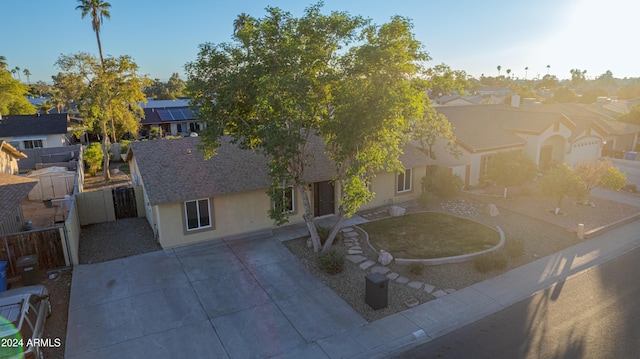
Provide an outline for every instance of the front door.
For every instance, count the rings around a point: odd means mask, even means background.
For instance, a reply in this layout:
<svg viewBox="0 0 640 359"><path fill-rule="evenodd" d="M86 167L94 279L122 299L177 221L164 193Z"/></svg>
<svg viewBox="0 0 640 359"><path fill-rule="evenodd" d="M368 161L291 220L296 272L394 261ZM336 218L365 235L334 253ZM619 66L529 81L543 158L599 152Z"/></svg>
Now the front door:
<svg viewBox="0 0 640 359"><path fill-rule="evenodd" d="M552 164L553 156L552 158L553 152L553 146L551 145L546 145L542 146L540 151L539 168L542 170L546 170Z"/></svg>
<svg viewBox="0 0 640 359"><path fill-rule="evenodd" d="M334 213L334 186L328 181L314 183L314 214L316 217Z"/></svg>

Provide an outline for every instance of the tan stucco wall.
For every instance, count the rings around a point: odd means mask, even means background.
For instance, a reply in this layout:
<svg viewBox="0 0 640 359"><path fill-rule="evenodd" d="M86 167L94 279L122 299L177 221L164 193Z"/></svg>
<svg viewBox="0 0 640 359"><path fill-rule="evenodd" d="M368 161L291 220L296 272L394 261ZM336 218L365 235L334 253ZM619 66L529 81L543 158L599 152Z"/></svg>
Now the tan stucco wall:
<svg viewBox="0 0 640 359"><path fill-rule="evenodd" d="M111 188L99 191L78 193L76 196L79 217L81 225L85 225L116 220L115 211L113 203L113 197Z"/></svg>
<svg viewBox="0 0 640 359"><path fill-rule="evenodd" d="M16 159L11 155L4 150L0 150L0 173L8 174L12 174L14 175L18 174L18 163Z"/></svg>
<svg viewBox="0 0 640 359"><path fill-rule="evenodd" d="M269 218L267 211L271 206L271 201L264 190L256 190L225 196L220 196L210 199L214 221L214 228L209 230L196 231L185 234L184 211L184 202L175 202L153 206L154 212L157 216L158 240L163 248L168 248L237 235L245 233L274 228L273 220ZM297 191L294 196L296 213L289 217L289 223L297 223L302 222L302 203L300 195Z"/></svg>
<svg viewBox="0 0 640 359"><path fill-rule="evenodd" d="M417 167L412 169L412 190L408 192L397 193L397 174L393 173L383 173L379 174L372 180L371 187L372 192L375 194L373 200L359 208L362 209L369 209L391 204L392 203L401 203L415 199L420 195L421 189L421 180L426 174L426 167Z"/></svg>

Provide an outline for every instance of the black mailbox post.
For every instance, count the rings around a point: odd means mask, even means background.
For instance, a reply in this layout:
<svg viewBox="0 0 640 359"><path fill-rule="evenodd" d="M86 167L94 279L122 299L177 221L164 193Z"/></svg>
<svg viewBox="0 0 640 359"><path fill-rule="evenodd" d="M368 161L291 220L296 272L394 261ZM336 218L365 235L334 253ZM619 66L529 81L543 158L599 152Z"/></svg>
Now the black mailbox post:
<svg viewBox="0 0 640 359"><path fill-rule="evenodd" d="M366 276L366 295L365 302L375 310L384 308L388 306L388 283L389 279L382 274L378 273L373 273Z"/></svg>

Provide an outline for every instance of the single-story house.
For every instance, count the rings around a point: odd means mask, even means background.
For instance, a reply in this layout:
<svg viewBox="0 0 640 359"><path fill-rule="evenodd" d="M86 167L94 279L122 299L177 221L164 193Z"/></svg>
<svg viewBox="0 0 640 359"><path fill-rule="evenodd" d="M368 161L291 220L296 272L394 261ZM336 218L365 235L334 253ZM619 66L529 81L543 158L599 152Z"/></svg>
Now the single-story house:
<svg viewBox="0 0 640 359"><path fill-rule="evenodd" d="M0 173L16 175L20 172L19 171L18 160L23 159L28 157L23 153L7 142L3 140L0 140Z"/></svg>
<svg viewBox="0 0 640 359"><path fill-rule="evenodd" d="M37 180L9 174L0 173L0 206L0 235L14 233L22 231L24 226L24 218L21 203L36 184Z"/></svg>
<svg viewBox="0 0 640 359"><path fill-rule="evenodd" d="M25 115L9 115L0 117L0 140L4 140L20 150L39 148L48 148L65 146L69 144L68 129L70 120L69 115L65 114L47 114Z"/></svg>
<svg viewBox="0 0 640 359"><path fill-rule="evenodd" d="M253 151L244 150L231 143L228 138L223 138L217 154L206 161L198 148L199 137L136 142L131 143L127 156L134 185L141 185L143 189L146 217L163 249L272 228L274 224L267 213L274 206L266 192L270 184L267 159ZM403 174L381 173L372 181L371 188L376 197L362 208L372 208L386 204L402 202L417 198L420 192L421 179L426 175L427 166L435 164L430 158L415 147L408 145L400 158L406 170ZM339 195L331 181L335 168L324 152L323 142L317 138L308 144L313 161L305 172L305 181L310 184L307 192L314 215L318 217L334 214L337 210ZM302 222L303 207L301 193L288 186L284 207L289 210L289 224Z"/></svg>
<svg viewBox="0 0 640 359"><path fill-rule="evenodd" d="M188 136L192 133L196 133L204 128L204 124L197 120L196 114L187 106L181 107L151 108L144 108L145 118L141 121L142 129L148 131L155 128L161 130L162 135L181 136Z"/></svg>
<svg viewBox="0 0 640 359"><path fill-rule="evenodd" d="M463 179L466 187L484 184L487 168L492 155L500 151L514 150L521 151L530 156L542 170L554 163L567 163L571 165L583 160L600 158L603 144L609 133L598 120L586 118L571 118L561 112L544 106L514 107L503 105L477 105L475 106L438 107L437 111L446 116L453 126L461 156L456 158L449 154L442 144L436 144L435 150L439 165L451 168L453 173L460 175Z"/></svg>

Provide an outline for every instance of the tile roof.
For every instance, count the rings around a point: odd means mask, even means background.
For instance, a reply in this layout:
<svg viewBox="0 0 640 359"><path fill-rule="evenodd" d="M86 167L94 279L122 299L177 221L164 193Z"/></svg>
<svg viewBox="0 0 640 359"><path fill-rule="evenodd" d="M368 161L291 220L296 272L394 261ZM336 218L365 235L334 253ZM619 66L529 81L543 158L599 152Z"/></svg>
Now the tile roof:
<svg viewBox="0 0 640 359"><path fill-rule="evenodd" d="M271 183L268 173L268 162L266 157L249 150L244 150L231 143L229 137L223 137L217 154L206 161L199 149L200 138L196 137L185 138L145 141L131 143L129 157L133 156L136 160L151 205L231 194L253 190L266 189ZM304 170L303 179L309 183L330 180L335 176L335 166L324 152L324 145L319 137L314 137L307 143L312 163ZM407 146L400 158L406 167L413 167L431 164L432 160L413 146Z"/></svg>
<svg viewBox="0 0 640 359"><path fill-rule="evenodd" d="M0 137L6 137L27 136L36 135L63 134L67 133L69 117L66 113L64 114L52 114L30 115L13 115L3 116L0 122Z"/></svg>
<svg viewBox="0 0 640 359"><path fill-rule="evenodd" d="M0 198L2 199L0 202L0 223L2 223L15 209L24 199L37 183L37 180L24 177L7 174L0 174Z"/></svg>

